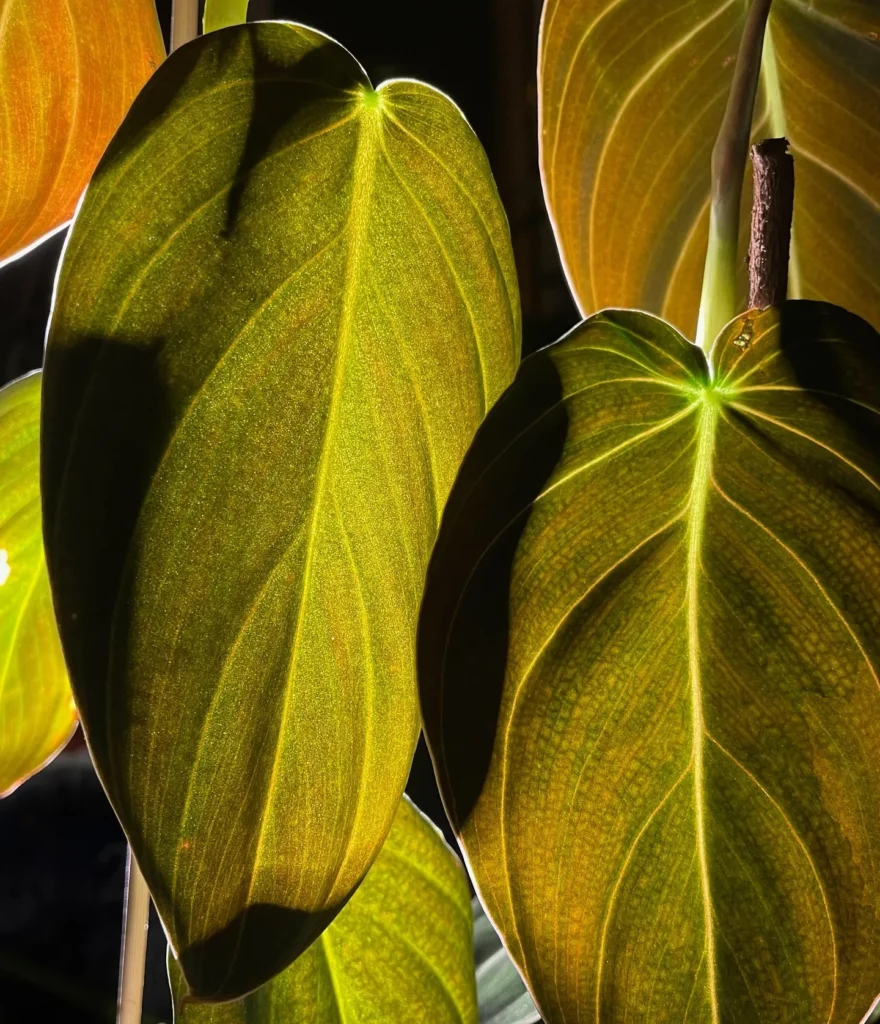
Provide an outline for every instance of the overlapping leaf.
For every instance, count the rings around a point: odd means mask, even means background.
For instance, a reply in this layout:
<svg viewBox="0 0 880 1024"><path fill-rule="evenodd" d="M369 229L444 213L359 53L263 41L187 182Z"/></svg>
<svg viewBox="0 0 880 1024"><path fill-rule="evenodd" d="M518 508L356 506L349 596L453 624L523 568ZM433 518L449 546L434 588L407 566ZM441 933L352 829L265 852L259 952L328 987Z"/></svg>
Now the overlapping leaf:
<svg viewBox="0 0 880 1024"><path fill-rule="evenodd" d="M164 47L153 0L0 0L0 262L68 221L102 153L141 86L164 57Z"/></svg>
<svg viewBox="0 0 880 1024"><path fill-rule="evenodd" d="M184 1003L186 989L178 966L170 957L169 969L175 1001L177 1024L363 1024L396 1021L417 1021L421 1024L477 1024L469 891L462 866L434 827L404 797L386 843L362 886L336 920L290 968L246 999L220 1005Z"/></svg>
<svg viewBox="0 0 880 1024"><path fill-rule="evenodd" d="M203 28L205 33L227 27L244 23L247 19L249 0L206 0L204 10Z"/></svg>
<svg viewBox="0 0 880 1024"><path fill-rule="evenodd" d="M479 421L513 375L519 352L518 302L508 231L484 153L460 113L446 97L417 82L395 81L373 90L357 62L339 44L300 26L268 22L213 33L174 53L144 89L101 163L72 230L60 275L47 352L43 447L47 553L73 683L93 757L142 867L191 989L201 998L233 998L268 980L308 946L350 897L388 832L404 786L418 730L413 640L425 569L446 493Z"/></svg>
<svg viewBox="0 0 880 1024"><path fill-rule="evenodd" d="M549 1022L649 1020L684 1022L844 1024L861 1019L877 992L880 958L880 337L867 324L835 307L805 301L737 319L720 335L708 370L703 353L662 322L635 312L602 312L527 362L480 430L450 497L431 567L421 621L419 664L426 728L446 799L483 899Z"/></svg>
<svg viewBox="0 0 880 1024"><path fill-rule="evenodd" d="M37 371L0 389L0 794L5 795L50 759L68 740L77 720L55 623L43 549L39 489L39 428L41 375Z"/></svg>
<svg viewBox="0 0 880 1024"><path fill-rule="evenodd" d="M479 899L475 897L472 902L474 926L474 952L480 1024L534 1024L540 1019L534 1003L520 975L482 906Z"/></svg>
<svg viewBox="0 0 880 1024"><path fill-rule="evenodd" d="M572 287L582 310L592 312L606 306L637 307L661 314L693 338L707 241L711 149L720 126L748 4L742 0L692 0L674 5L645 0L546 0L542 26L540 67L541 159L545 192ZM880 326L880 291L875 270L880 260L880 160L880 7L871 0L776 0L772 8L762 70L762 94L754 125L755 138L786 135L792 142L797 174L790 296L834 301ZM750 202L743 204L743 239L745 243Z"/></svg>

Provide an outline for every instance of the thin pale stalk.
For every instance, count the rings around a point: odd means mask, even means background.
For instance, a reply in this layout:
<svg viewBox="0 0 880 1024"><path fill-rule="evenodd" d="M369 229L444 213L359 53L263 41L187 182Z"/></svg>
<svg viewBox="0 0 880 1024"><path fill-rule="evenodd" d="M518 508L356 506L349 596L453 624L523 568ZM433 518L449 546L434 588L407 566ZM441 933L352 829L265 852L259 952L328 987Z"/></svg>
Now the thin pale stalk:
<svg viewBox="0 0 880 1024"><path fill-rule="evenodd" d="M140 1024L141 1017L149 916L150 896L146 883L129 846L127 853L127 858L123 929L117 1007L117 1024Z"/></svg>
<svg viewBox="0 0 880 1024"><path fill-rule="evenodd" d="M199 4L198 0L173 0L171 24L171 50L174 51L186 43L196 38L198 34L198 16Z"/></svg>
<svg viewBox="0 0 880 1024"><path fill-rule="evenodd" d="M753 111L759 83L764 36L772 0L753 0L747 18L739 50L726 110L712 154L712 185L709 238L697 330L697 342L703 350L708 352L718 333L737 313L736 280L741 194L748 155Z"/></svg>

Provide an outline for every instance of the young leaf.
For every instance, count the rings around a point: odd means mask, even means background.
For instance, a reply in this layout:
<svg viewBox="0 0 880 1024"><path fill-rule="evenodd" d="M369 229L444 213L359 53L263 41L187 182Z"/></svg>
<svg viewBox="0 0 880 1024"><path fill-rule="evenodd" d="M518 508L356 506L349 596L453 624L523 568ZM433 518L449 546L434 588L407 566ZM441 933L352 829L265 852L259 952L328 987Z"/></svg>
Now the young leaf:
<svg viewBox="0 0 880 1024"><path fill-rule="evenodd" d="M519 973L477 897L472 900L472 909L474 924L474 955L480 1024L535 1024L540 1018L534 1003Z"/></svg>
<svg viewBox="0 0 880 1024"><path fill-rule="evenodd" d="M589 313L606 306L632 306L660 314L694 337L708 232L711 151L722 118L748 2L699 0L672 6L651 0L546 0L542 22L540 68L541 163L546 196L572 288L582 310ZM765 44L762 93L754 121L754 138L788 136L798 169L789 296L834 301L880 326L880 285L874 270L880 260L880 105L880 5L865 2L810 4L797 0L774 0ZM749 196L743 201L743 254L748 240Z"/></svg>
<svg viewBox="0 0 880 1024"><path fill-rule="evenodd" d="M249 0L206 0L204 10L203 29L205 33L246 22Z"/></svg>
<svg viewBox="0 0 880 1024"><path fill-rule="evenodd" d="M835 307L803 301L737 319L718 337L709 373L702 351L647 313L608 311L588 320L557 344L531 357L481 429L456 481L432 561L421 620L419 664L426 728L448 808L463 841L477 886L548 1022L648 1020L847 1024L860 1018L876 993L880 962L880 339L866 323Z"/></svg>
<svg viewBox="0 0 880 1024"><path fill-rule="evenodd" d="M68 663L95 762L140 863L192 991L202 999L232 998L257 987L293 961L341 909L379 851L400 801L419 727L414 657L417 611L438 517L461 459L482 416L513 376L520 348L517 295L507 227L483 150L449 99L420 83L395 81L374 91L352 55L326 37L296 25L263 22L212 33L173 53L139 97L98 169L72 230L60 275L47 352L43 454L47 549Z"/></svg>
<svg viewBox="0 0 880 1024"><path fill-rule="evenodd" d="M164 57L164 47L153 0L0 0L0 261L17 253L68 220L104 149L141 86Z"/></svg>
<svg viewBox="0 0 880 1024"><path fill-rule="evenodd" d="M57 632L44 558L39 495L39 434L41 374L37 371L0 389L0 795L5 795L41 767L65 745L75 727L76 715Z"/></svg>
<svg viewBox="0 0 880 1024"><path fill-rule="evenodd" d="M469 889L462 866L432 824L404 796L385 846L359 889L335 921L294 964L268 984L242 1000L220 1005L185 1003L186 986L177 963L169 954L169 972L175 1005L175 1024L343 1024L350 1022L416 1021L420 1024L477 1024Z"/></svg>

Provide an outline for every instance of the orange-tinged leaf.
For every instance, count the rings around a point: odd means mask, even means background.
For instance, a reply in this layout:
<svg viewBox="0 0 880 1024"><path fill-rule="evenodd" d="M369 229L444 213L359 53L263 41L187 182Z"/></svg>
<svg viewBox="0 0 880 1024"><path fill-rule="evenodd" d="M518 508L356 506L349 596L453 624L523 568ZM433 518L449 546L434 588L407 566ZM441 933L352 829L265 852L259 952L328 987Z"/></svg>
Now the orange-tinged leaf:
<svg viewBox="0 0 880 1024"><path fill-rule="evenodd" d="M165 55L154 0L0 0L0 261L36 242L68 220L104 149L140 88Z"/></svg>
<svg viewBox="0 0 880 1024"><path fill-rule="evenodd" d="M721 123L748 4L743 0L689 0L677 5L650 0L546 0L542 24L540 68L541 162L545 193L572 289L584 314L609 306L637 307L665 317L688 336L694 337L708 234L711 150ZM771 11L762 69L762 86L753 123L753 138L788 136L795 159L796 188L789 298L821 299L842 305L880 327L880 290L875 271L880 255L880 6L873 0L776 0ZM750 182L745 182L740 250L744 255L751 199ZM740 282L745 307L745 264Z"/></svg>

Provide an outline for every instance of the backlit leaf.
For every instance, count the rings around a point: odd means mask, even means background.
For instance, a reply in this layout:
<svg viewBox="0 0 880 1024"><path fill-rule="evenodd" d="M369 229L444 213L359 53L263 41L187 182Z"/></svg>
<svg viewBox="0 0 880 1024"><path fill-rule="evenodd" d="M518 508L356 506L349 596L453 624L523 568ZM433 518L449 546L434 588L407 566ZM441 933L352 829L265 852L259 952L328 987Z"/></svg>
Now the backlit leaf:
<svg viewBox="0 0 880 1024"><path fill-rule="evenodd" d="M203 29L206 33L227 27L244 23L247 19L249 0L206 0L204 10Z"/></svg>
<svg viewBox="0 0 880 1024"><path fill-rule="evenodd" d="M419 664L426 727L448 808L465 847L480 896L526 976L546 1022L674 1021L678 1024L845 1024L862 1019L880 983L880 337L866 323L832 306L802 302L736 319L718 338L709 372L703 353L658 319L637 312L601 312L528 361L480 430L450 497L431 567L421 622Z"/></svg>
<svg viewBox="0 0 880 1024"><path fill-rule="evenodd" d="M75 727L76 715L57 632L43 549L39 486L39 432L41 375L37 371L0 389L0 795L5 795L52 758L66 743Z"/></svg>
<svg viewBox="0 0 880 1024"><path fill-rule="evenodd" d="M722 119L748 3L743 0L688 0L677 5L646 0L546 0L542 24L540 69L541 161L546 195L572 288L584 313L608 306L638 307L660 314L694 337L707 240L711 150ZM789 296L834 301L880 326L880 159L880 6L873 0L776 0L771 10L754 138L786 135L792 142L797 177ZM743 206L743 255L751 203L749 184Z"/></svg>
<svg viewBox="0 0 880 1024"><path fill-rule="evenodd" d="M102 153L141 86L164 57L164 47L153 0L0 0L0 262L67 222Z"/></svg>
<svg viewBox="0 0 880 1024"><path fill-rule="evenodd" d="M434 827L404 797L386 843L366 879L336 920L292 966L253 994L235 1002L218 1005L184 1003L185 985L178 964L169 956L169 968L178 1024L361 1024L412 1021L421 1024L477 1024L469 889L462 866Z"/></svg>
<svg viewBox="0 0 880 1024"><path fill-rule="evenodd" d="M68 662L93 757L139 860L191 988L200 998L232 998L258 986L290 963L341 909L376 855L400 801L419 727L414 646L423 577L445 496L481 417L513 376L519 353L518 303L508 231L484 153L459 111L446 97L419 83L398 80L373 90L355 59L334 41L300 26L263 22L212 33L174 53L142 92L102 162L72 229L59 281L45 369L44 492L48 559Z"/></svg>

